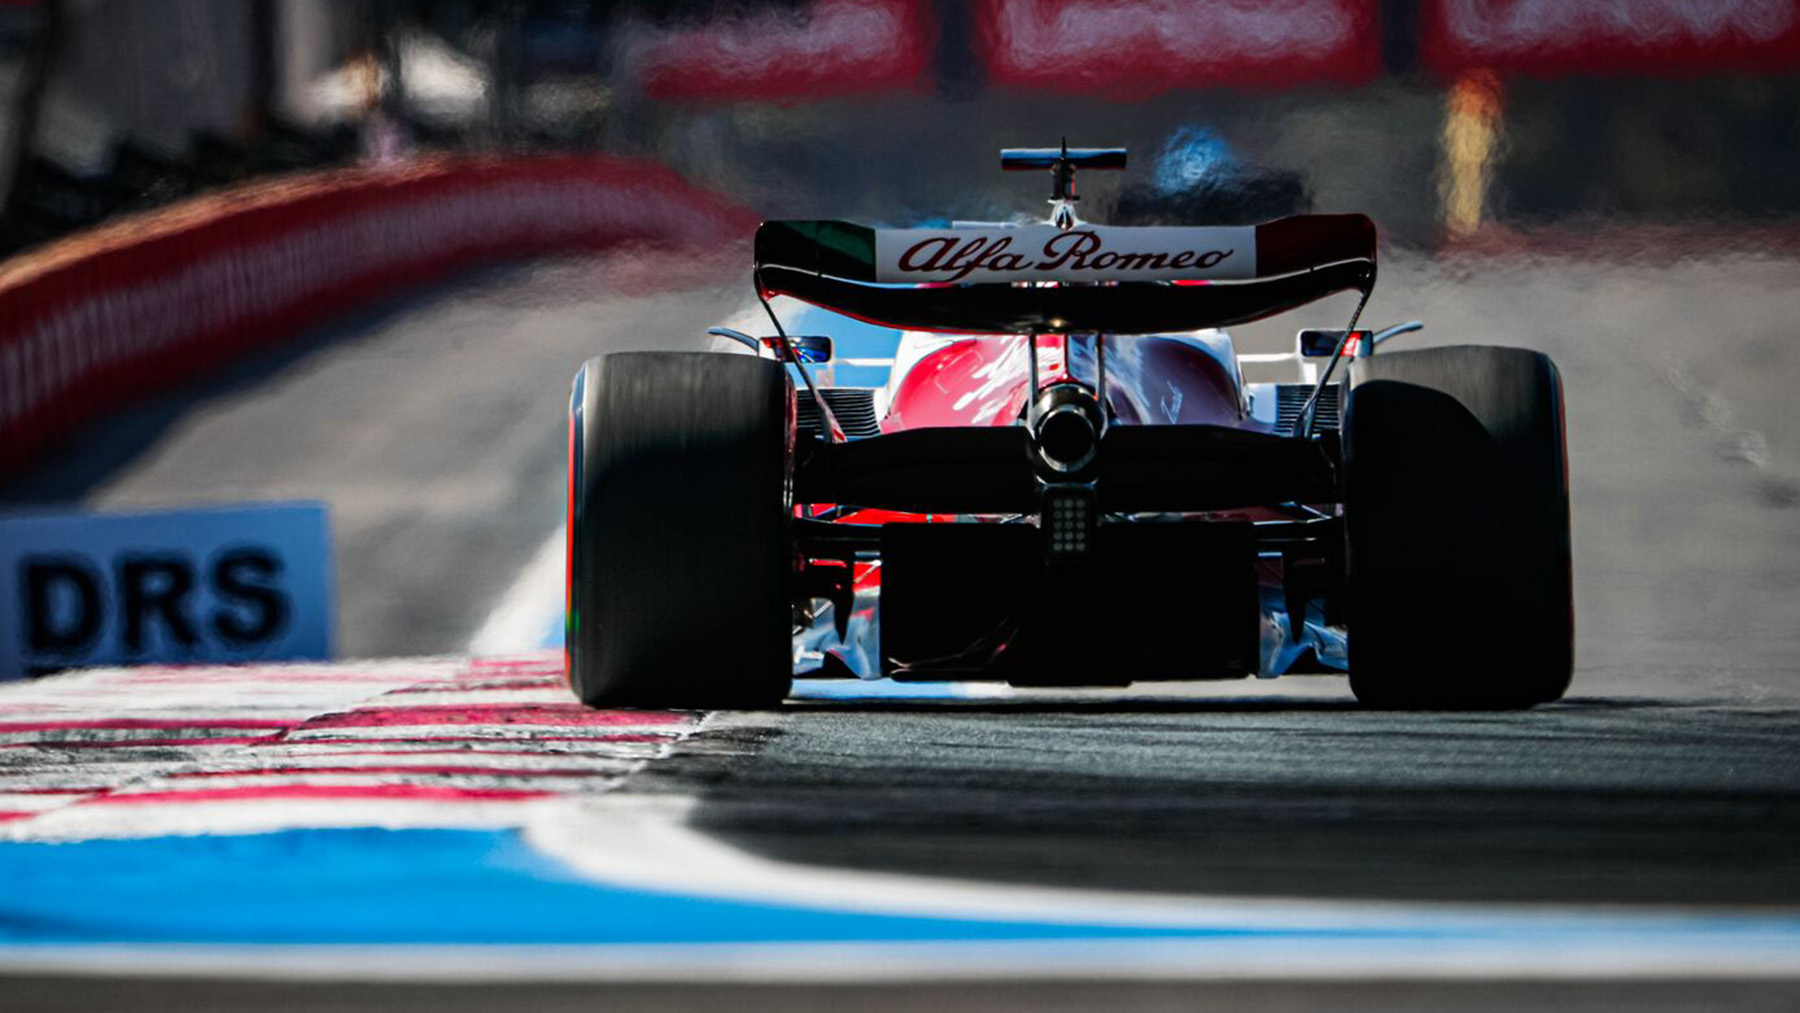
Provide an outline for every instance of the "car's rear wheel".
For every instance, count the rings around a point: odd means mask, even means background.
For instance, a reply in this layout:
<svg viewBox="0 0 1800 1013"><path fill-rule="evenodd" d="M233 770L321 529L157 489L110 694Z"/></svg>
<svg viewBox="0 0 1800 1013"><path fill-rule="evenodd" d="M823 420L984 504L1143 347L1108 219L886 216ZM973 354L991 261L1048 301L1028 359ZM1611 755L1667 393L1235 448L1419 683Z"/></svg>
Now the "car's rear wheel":
<svg viewBox="0 0 1800 1013"><path fill-rule="evenodd" d="M791 683L791 461L794 426L792 388L780 363L747 356L706 353L635 352L603 355L588 361L577 376L571 410L566 654L570 686L590 706L698 709L771 706L785 697Z"/></svg>
<svg viewBox="0 0 1800 1013"><path fill-rule="evenodd" d="M1382 355L1355 361L1344 422L1345 502L1350 593L1349 659L1352 690L1363 703L1385 707L1514 708L1560 699L1570 683L1574 643L1565 429L1560 375L1549 357L1514 348L1455 346Z"/></svg>

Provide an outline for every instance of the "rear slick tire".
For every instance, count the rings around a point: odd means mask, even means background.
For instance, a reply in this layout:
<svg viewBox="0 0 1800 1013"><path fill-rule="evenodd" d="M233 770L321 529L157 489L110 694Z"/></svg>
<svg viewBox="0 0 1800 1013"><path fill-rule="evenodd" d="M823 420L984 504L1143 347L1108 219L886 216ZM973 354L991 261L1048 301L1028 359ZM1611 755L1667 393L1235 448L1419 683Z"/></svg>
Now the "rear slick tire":
<svg viewBox="0 0 1800 1013"><path fill-rule="evenodd" d="M1354 361L1344 422L1345 502L1350 599L1348 646L1351 688L1361 703L1388 708L1513 709L1561 699L1571 680L1574 644L1568 480L1561 379L1549 357L1513 347L1455 346L1389 354Z"/></svg>
<svg viewBox="0 0 1800 1013"><path fill-rule="evenodd" d="M589 706L684 709L759 708L777 705L791 688L791 463L794 428L793 393L784 368L772 360L718 353L630 352L589 359L576 378L570 420L566 662L570 687Z"/></svg>

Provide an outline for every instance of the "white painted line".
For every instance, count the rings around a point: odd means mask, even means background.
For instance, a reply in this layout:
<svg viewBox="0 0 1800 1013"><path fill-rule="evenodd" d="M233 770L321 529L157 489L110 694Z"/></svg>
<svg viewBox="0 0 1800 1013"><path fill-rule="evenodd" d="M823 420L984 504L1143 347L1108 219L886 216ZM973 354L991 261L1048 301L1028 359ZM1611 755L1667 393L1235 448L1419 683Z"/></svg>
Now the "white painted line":
<svg viewBox="0 0 1800 1013"><path fill-rule="evenodd" d="M1557 939L1595 944L1653 943L1666 936L1764 942L1786 948L1790 960L1800 966L1800 912L1642 908L1583 908L1542 904L1456 904L1237 897L1032 886L789 864L745 851L690 828L688 818L698 799L676 795L614 795L586 802L572 800L535 810L525 828L526 841L596 882L638 890L660 890L683 895L871 914L1179 930L1215 930L1226 933L1393 933L1444 940L1495 937L1524 942Z"/></svg>
<svg viewBox="0 0 1800 1013"><path fill-rule="evenodd" d="M526 826L526 840L596 882L715 898L930 918L1026 919L1090 925L1184 928L1222 927L1279 930L1335 928L1497 927L1511 922L1534 931L1552 925L1560 930L1677 925L1698 918L1746 918L1751 912L1661 909L1579 909L1526 903L1479 905L1390 901L1331 901L1044 887L790 864L755 854L694 830L687 822L698 799L676 795L612 795L600 801L544 806ZM1793 953L1800 958L1800 915L1795 912L1752 912L1785 923Z"/></svg>
<svg viewBox="0 0 1800 1013"><path fill-rule="evenodd" d="M560 527L543 544L524 568L470 643L470 653L478 657L526 652L541 649L544 631L563 608L563 574L566 563L564 530Z"/></svg>
<svg viewBox="0 0 1800 1013"><path fill-rule="evenodd" d="M50 843L76 843L103 840L138 840L161 837L221 837L282 832L297 829L508 829L527 821L529 808L546 804L545 798L437 801L387 797L306 799L286 798L223 798L172 803L93 802L66 806L21 823L17 830L3 834L5 840Z"/></svg>

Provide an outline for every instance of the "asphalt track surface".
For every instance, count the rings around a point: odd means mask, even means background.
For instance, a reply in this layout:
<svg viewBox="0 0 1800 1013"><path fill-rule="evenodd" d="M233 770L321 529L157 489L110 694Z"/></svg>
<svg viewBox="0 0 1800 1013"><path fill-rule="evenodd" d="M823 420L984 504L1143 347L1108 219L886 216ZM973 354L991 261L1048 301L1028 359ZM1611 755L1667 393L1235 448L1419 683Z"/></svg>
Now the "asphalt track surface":
<svg viewBox="0 0 1800 1013"><path fill-rule="evenodd" d="M1791 261L1738 257L1663 265L1478 260L1390 263L1370 318L1427 320L1426 341L1487 340L1542 348L1558 359L1568 387L1581 641L1576 685L1565 703L1515 715L1382 714L1357 711L1341 681L1316 679L1016 696L981 702L791 704L778 712L714 715L713 746L651 765L633 779L634 792L696 796L690 826L748 853L805 865L1005 882L1203 895L1598 906L1596 910L1794 911L1800 896L1800 676L1794 619L1800 588L1800 441L1788 387L1800 368L1790 326L1800 315ZM323 495L337 518L345 654L456 651L559 519L562 409L567 373L588 353L626 347L702 347L701 329L742 307L741 287L705 285L624 298L621 265L566 264L496 273L394 307L206 390L145 411L155 425L99 427L57 468L5 492L13 500L75 494L98 506ZM769 986L603 986L606 1008L952 1008L1791 1009L1800 999L1793 981L1529 981L1159 982ZM540 1008L592 1008L601 992L579 986L364 986L44 978L8 981L17 1008L481 1008L524 1001ZM1241 331L1244 351L1277 351L1299 321ZM1499 635L1470 617L1469 650Z"/></svg>

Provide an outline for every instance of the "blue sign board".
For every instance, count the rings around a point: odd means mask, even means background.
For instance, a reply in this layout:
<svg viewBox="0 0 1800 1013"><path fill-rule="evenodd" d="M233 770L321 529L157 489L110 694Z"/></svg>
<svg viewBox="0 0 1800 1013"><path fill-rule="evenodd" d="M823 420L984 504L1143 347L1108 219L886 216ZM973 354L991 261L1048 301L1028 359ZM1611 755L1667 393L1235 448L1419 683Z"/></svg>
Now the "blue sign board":
<svg viewBox="0 0 1800 1013"><path fill-rule="evenodd" d="M0 680L29 677L68 668L118 664L263 661L325 659L330 656L333 588L328 520L324 504L298 503L155 512L0 516Z"/></svg>

